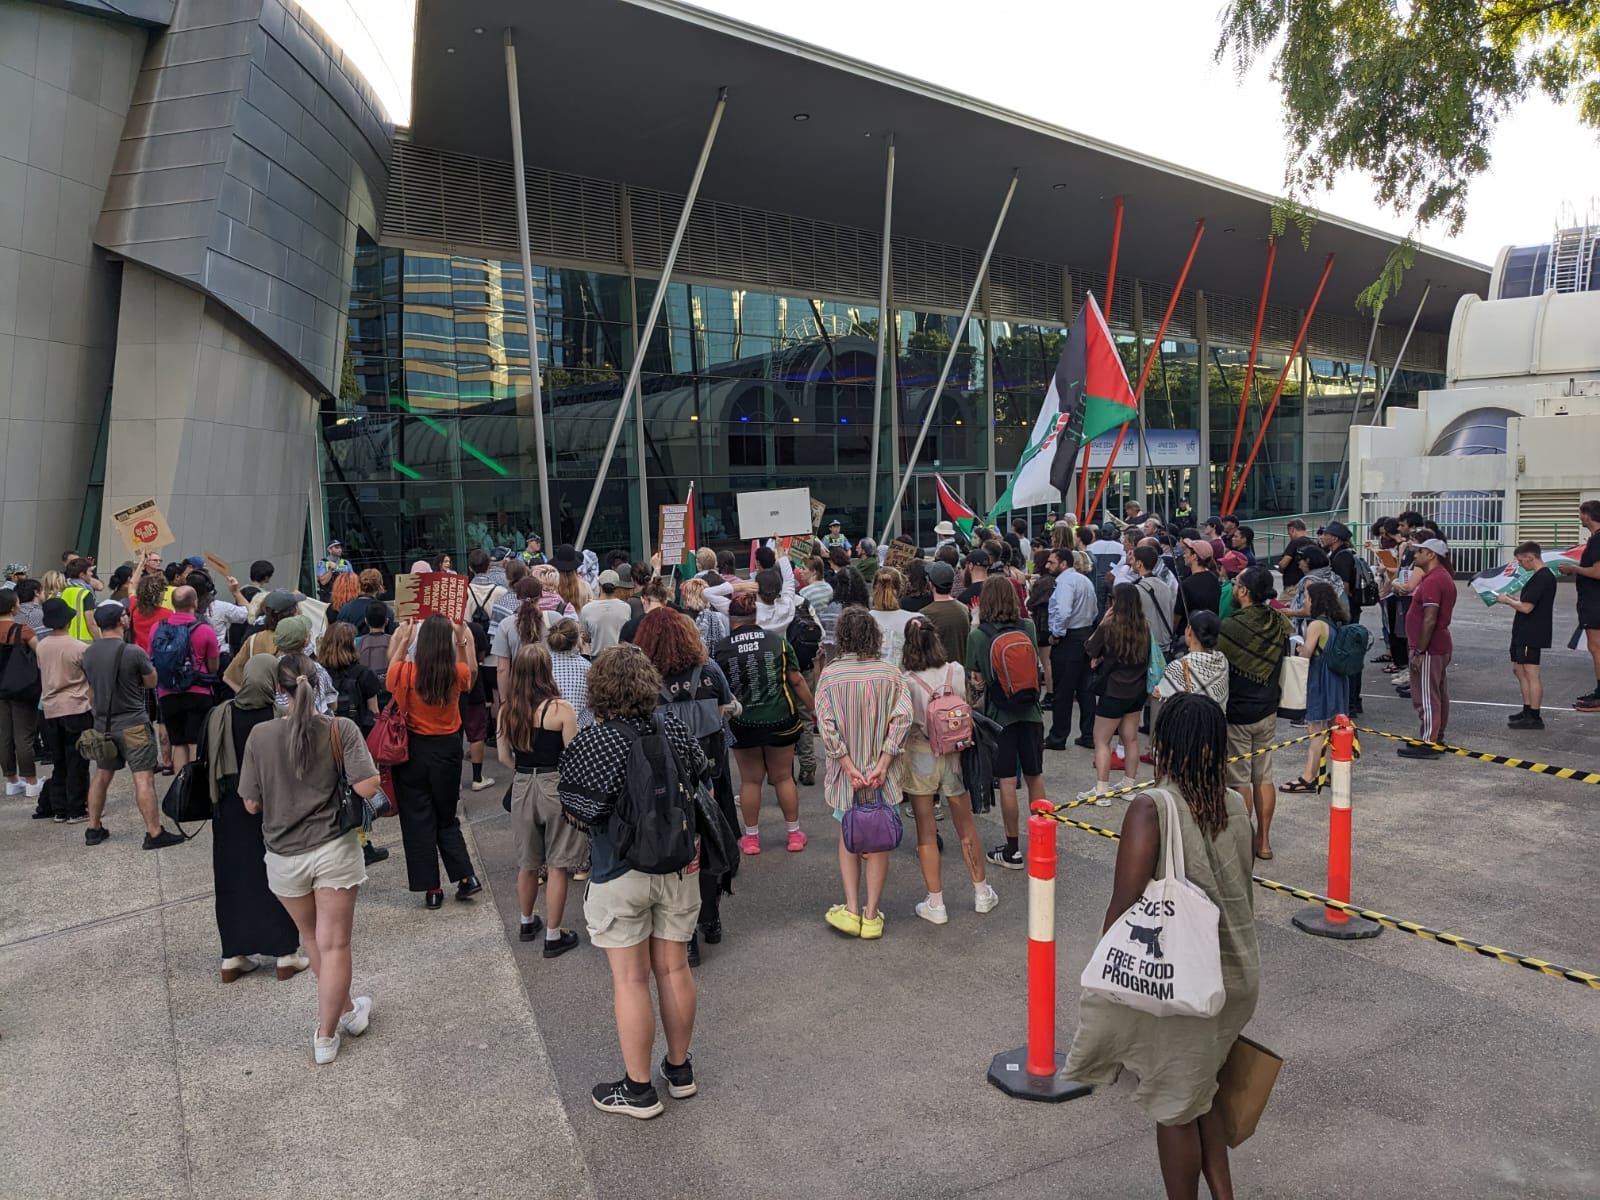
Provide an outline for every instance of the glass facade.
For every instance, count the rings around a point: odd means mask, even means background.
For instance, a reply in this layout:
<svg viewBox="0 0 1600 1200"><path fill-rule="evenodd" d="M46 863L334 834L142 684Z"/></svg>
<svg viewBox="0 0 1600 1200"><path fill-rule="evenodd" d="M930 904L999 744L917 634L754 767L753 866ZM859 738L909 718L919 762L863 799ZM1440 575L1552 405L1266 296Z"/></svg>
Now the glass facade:
<svg viewBox="0 0 1600 1200"><path fill-rule="evenodd" d="M894 493L890 461L907 462L958 328L955 315L902 309L893 315L898 456L893 455L889 412L880 429L878 516L867 514L879 319L875 304L691 282L673 282L641 364L640 411L624 422L587 541L596 549L639 545L641 457L650 524L658 504L679 501L694 481L702 542L736 545L738 492L807 486L853 538L880 531ZM528 347L528 309L519 262L364 244L357 247L342 386L323 406L323 472L330 533L340 536L352 561L401 571L413 560L501 545L520 548L537 519L537 468ZM533 294L556 539L574 541L594 484L657 280L536 264ZM989 469L999 493L1023 450L1063 345L1064 327L974 318L963 335L901 514L902 527L927 542L940 518L932 477L936 471L975 509L986 509ZM1329 501L1360 364L1309 358L1294 365L1239 507L1251 513L1291 513ZM1219 494L1240 402L1247 350L1171 339L1155 348L1145 395L1147 431L1200 428L1202 354L1211 411L1211 487ZM1205 508L1197 467L1148 469L1148 508L1167 512L1184 493ZM1239 458L1246 457L1286 356L1262 352L1252 386ZM1119 467L1107 492L1109 505L1134 496L1137 472ZM1131 333L1117 331L1129 377L1136 380L1142 359ZM1410 403L1429 377L1407 372L1389 403Z"/></svg>

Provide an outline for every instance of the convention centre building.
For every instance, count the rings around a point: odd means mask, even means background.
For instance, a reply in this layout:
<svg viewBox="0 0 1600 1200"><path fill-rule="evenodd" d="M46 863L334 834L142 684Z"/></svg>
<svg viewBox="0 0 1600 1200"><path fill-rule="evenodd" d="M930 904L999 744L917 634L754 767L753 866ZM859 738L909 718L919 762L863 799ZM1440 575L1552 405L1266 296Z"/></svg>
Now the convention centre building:
<svg viewBox="0 0 1600 1200"><path fill-rule="evenodd" d="M1259 517L1330 508L1339 488L1351 416L1441 385L1451 310L1489 284L1488 267L1425 248L1376 324L1355 299L1378 275L1395 239L1325 214L1279 238L1262 309L1273 198L671 0L420 0L404 124L382 98L394 75L373 52L375 27L409 6L349 0L0 0L0 441L5 451L0 556L44 570L69 546L125 559L110 514L154 498L185 552L306 565L330 536L357 565L401 569L414 558L521 542L529 531L606 550L653 543L657 509L694 487L702 543L733 544L739 492L805 486L851 536L878 535L891 519L926 542L936 519L935 472L980 512L1000 497L1030 433L1072 315L1094 293L1135 377L1150 362L1140 430L1119 452L1109 496L1215 511L1243 411L1241 461L1272 414L1236 508ZM890 508L920 436L922 445L900 508ZM1260 348L1248 394L1244 376L1259 312Z"/></svg>

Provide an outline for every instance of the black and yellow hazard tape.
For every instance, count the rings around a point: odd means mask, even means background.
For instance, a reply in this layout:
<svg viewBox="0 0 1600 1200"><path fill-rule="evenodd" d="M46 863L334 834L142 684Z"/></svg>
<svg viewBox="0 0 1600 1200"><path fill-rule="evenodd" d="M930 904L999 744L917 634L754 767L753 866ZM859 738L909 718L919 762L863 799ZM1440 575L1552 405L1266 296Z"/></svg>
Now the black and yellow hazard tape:
<svg viewBox="0 0 1600 1200"><path fill-rule="evenodd" d="M1600 990L1600 975L1558 965L1535 957L1517 954L1498 947L1427 927L1415 922L1401 920L1380 912L1351 905L1308 890L1297 888L1258 876L1253 876L1253 882L1264 889L1291 896L1375 922L1385 927L1479 955ZM1060 823L1119 842L1121 836L1115 831L1052 813L1044 813Z"/></svg>
<svg viewBox="0 0 1600 1200"><path fill-rule="evenodd" d="M1100 800L1111 799L1135 793L1154 786L1156 781L1153 779L1126 785L1082 799L1076 799L1052 807L1051 816L1065 811ZM1326 737L1320 733L1303 735L1245 754L1228 757L1227 762L1242 761L1290 746L1303 743L1315 737Z"/></svg>
<svg viewBox="0 0 1600 1200"><path fill-rule="evenodd" d="M1529 760L1477 751L1444 743L1439 743L1373 729L1359 728L1358 732L1371 734L1383 738L1431 748L1446 753L1478 761L1505 766L1574 781L1583 784L1600 785L1600 772L1587 771Z"/></svg>

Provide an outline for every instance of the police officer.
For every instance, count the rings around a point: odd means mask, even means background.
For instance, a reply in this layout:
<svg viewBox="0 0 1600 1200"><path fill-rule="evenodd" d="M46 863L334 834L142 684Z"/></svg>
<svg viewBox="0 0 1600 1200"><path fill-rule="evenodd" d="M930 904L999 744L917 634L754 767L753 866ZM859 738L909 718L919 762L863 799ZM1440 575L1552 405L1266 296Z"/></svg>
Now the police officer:
<svg viewBox="0 0 1600 1200"><path fill-rule="evenodd" d="M542 549L542 536L536 533L530 533L527 537L525 550L519 555L525 565L530 566L546 563L547 559Z"/></svg>
<svg viewBox="0 0 1600 1200"><path fill-rule="evenodd" d="M326 556L317 563L317 576L319 599L327 603L331 598L334 575L353 572L353 567L342 555L342 544L337 538L327 543Z"/></svg>
<svg viewBox="0 0 1600 1200"><path fill-rule="evenodd" d="M1050 510L1047 515L1043 528L1044 535L1048 538L1052 535L1059 519L1058 511Z"/></svg>
<svg viewBox="0 0 1600 1200"><path fill-rule="evenodd" d="M840 521L836 519L830 522L828 528L829 532L822 538L823 545L830 550L834 548L843 548L848 550L851 546L848 540L841 532L842 526Z"/></svg>

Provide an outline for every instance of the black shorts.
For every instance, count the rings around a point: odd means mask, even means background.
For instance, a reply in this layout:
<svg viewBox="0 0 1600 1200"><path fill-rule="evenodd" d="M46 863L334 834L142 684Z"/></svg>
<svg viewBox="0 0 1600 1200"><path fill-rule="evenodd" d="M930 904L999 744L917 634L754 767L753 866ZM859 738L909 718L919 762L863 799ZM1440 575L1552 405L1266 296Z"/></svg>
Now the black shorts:
<svg viewBox="0 0 1600 1200"><path fill-rule="evenodd" d="M1096 706L1096 717L1119 720L1123 717L1142 710L1146 702L1146 697L1116 698L1103 694L1097 697Z"/></svg>
<svg viewBox="0 0 1600 1200"><path fill-rule="evenodd" d="M482 691L486 701L492 700L496 696L497 690L497 670L492 661L487 664L478 666L478 676L482 681Z"/></svg>
<svg viewBox="0 0 1600 1200"><path fill-rule="evenodd" d="M198 745L204 726L206 717L215 702L211 695L184 692L160 697L159 704L163 724L166 728L169 745Z"/></svg>
<svg viewBox="0 0 1600 1200"><path fill-rule="evenodd" d="M1043 757L1044 727L1042 722L1022 721L1003 727L999 733L994 761L995 776L999 779L1014 778L1019 768L1025 777L1043 775Z"/></svg>
<svg viewBox="0 0 1600 1200"><path fill-rule="evenodd" d="M1600 630L1600 605L1586 607L1580 606L1577 611L1578 621L1581 628L1587 631Z"/></svg>
<svg viewBox="0 0 1600 1200"><path fill-rule="evenodd" d="M732 734L734 750L744 750L792 747L799 741L802 725L797 715L792 722L779 725L749 725L730 719L729 727Z"/></svg>
<svg viewBox="0 0 1600 1200"><path fill-rule="evenodd" d="M1510 649L1510 658L1512 663L1527 665L1540 665L1542 647L1523 645L1512 643Z"/></svg>

